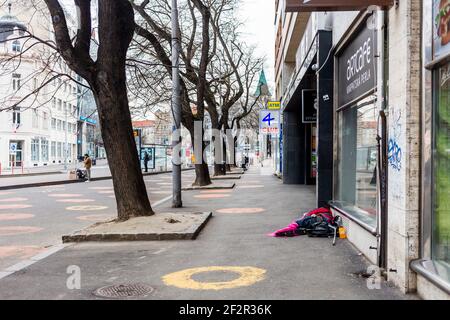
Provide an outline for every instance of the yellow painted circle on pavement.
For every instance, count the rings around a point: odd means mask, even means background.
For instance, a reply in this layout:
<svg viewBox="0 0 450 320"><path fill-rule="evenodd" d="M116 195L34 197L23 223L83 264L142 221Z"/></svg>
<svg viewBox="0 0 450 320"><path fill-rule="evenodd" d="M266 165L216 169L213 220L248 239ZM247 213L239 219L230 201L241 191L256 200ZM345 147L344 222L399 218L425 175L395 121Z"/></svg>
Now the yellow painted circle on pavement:
<svg viewBox="0 0 450 320"><path fill-rule="evenodd" d="M252 267L221 266L211 266L209 267L203 267L187 269L176 272L166 275L162 278L163 282L167 285L185 289L202 290L215 290L230 289L252 285L264 279L265 277L266 270L258 268ZM200 282L192 279L193 276L200 273L213 272L218 271L229 272L239 274L238 278L231 281L217 282Z"/></svg>

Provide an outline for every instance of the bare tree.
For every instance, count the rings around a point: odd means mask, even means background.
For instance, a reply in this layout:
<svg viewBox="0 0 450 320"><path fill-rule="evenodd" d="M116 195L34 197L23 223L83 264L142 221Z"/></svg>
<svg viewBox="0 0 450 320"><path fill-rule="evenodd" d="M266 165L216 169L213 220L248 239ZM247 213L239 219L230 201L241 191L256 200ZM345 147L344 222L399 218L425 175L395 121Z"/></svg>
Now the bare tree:
<svg viewBox="0 0 450 320"><path fill-rule="evenodd" d="M180 8L180 28L182 47L181 57L183 62L182 75L183 101L183 124L189 131L193 138L193 121L204 121L205 110L211 120L212 128L223 132L230 127L230 111L233 106L238 106L241 99L245 94L245 89L242 80L245 76L244 58L252 51L239 38L238 29L241 23L236 19L233 9L238 0L187 0ZM169 87L170 67L168 56L170 49L170 30L168 29L170 13L169 0L146 0L141 2L133 1L134 8L139 15L136 28L137 34L148 41L137 40L135 46L135 58L133 62L151 59L146 64L147 72L137 71L141 77L140 82L150 86L155 85ZM214 151L224 156L226 154L225 143L216 143L221 141L213 141L215 146ZM216 162L214 166L216 175L225 174L225 164ZM156 100L151 99L150 105L167 101L170 97L159 94ZM165 70L166 78L160 77L161 73L149 73L149 69L156 70ZM197 179L199 172L206 172L207 168L203 163L203 170L196 170L197 174L196 184L201 179ZM196 114L192 113L191 105L196 105ZM147 105L144 109L152 108ZM207 146L203 143L203 149ZM245 111L242 117L246 116Z"/></svg>
<svg viewBox="0 0 450 320"><path fill-rule="evenodd" d="M58 0L44 0L50 13L55 35L56 50L62 56L69 68L86 80L93 93L97 105L104 143L112 176L116 198L119 220L126 220L132 217L153 215L142 175L135 140L134 140L126 86L126 61L127 51L134 34L134 13L131 4L126 0L98 0L98 27L99 41L97 55L95 61L90 53L92 23L91 0L75 0L79 15L78 31L75 39L71 39L68 28L64 10Z"/></svg>

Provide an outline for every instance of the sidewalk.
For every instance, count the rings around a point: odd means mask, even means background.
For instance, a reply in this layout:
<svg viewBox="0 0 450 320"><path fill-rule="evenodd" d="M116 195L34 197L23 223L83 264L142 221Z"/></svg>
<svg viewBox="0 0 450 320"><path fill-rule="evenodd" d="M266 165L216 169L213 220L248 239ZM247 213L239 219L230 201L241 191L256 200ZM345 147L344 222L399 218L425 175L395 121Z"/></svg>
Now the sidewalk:
<svg viewBox="0 0 450 320"><path fill-rule="evenodd" d="M6 177L6 176L0 177L0 190L6 190L23 188L45 186L63 184L83 182L79 180L70 180L68 171L61 171L59 172L52 172L45 174L28 174L17 176ZM111 179L111 175L109 167L106 165L96 166L92 167L92 181ZM151 170L147 173L142 172L145 176L162 173L165 172L152 172ZM189 170L193 168L182 169L185 170ZM67 169L72 171L73 169Z"/></svg>
<svg viewBox="0 0 450 320"><path fill-rule="evenodd" d="M6 168L2 167L0 178L10 177L18 177L26 175L26 176L39 175L45 175L49 173L60 173L69 170L73 170L83 164L79 162L67 163L67 169L64 169L65 165L63 164L52 164L45 166L32 167L28 167L24 168L18 167L13 170L10 168ZM107 159L98 159L95 166L102 167L108 167Z"/></svg>
<svg viewBox="0 0 450 320"><path fill-rule="evenodd" d="M157 208L158 212L213 211L214 215L196 241L177 241L110 243L87 243L70 246L18 272L0 280L0 299L95 299L93 292L102 286L135 283L144 283L155 289L148 299L374 299L403 299L416 297L402 295L399 291L384 284L380 290L369 290L365 280L356 275L367 270L368 264L346 240L339 240L335 248L331 244L331 240L305 237L278 239L268 237L267 233L289 224L303 212L314 208L314 187L284 185L276 177L259 175L259 170L252 168L238 181L236 189L228 191L191 191L183 193L184 209L173 210L169 200ZM79 266L81 274L81 290L71 290L67 288L69 266ZM164 276L191 268L201 268L189 278ZM258 271L260 276L236 273L235 267Z"/></svg>

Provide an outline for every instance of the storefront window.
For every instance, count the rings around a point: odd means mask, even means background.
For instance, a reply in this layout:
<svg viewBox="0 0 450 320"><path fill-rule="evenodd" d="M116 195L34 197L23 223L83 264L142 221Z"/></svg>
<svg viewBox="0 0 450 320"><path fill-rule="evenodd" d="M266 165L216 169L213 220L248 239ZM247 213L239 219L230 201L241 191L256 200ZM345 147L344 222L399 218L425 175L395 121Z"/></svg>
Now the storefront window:
<svg viewBox="0 0 450 320"><path fill-rule="evenodd" d="M339 206L349 214L371 227L375 228L376 224L377 204L377 118L377 109L372 96L359 102L354 106L346 108L338 113L339 125L339 142L337 190L335 205Z"/></svg>
<svg viewBox="0 0 450 320"><path fill-rule="evenodd" d="M437 98L437 102L434 114L433 172L433 207L434 211L433 218L432 249L432 258L443 268L450 272L450 64L439 69L437 88L436 92Z"/></svg>

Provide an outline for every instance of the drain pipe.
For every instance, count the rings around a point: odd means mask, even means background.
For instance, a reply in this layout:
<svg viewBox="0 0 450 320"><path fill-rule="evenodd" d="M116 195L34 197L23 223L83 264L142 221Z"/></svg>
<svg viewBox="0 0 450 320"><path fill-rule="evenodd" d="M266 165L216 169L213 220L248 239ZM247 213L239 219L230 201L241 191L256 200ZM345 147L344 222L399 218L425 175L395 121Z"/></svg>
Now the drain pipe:
<svg viewBox="0 0 450 320"><path fill-rule="evenodd" d="M387 38L385 33L386 31L387 16L380 6L376 12L377 26L377 44L378 42L377 55L378 60L377 69L377 87L378 121L377 131L378 153L377 169L378 177L377 189L379 210L377 217L377 263L380 268L385 270L387 266L387 204L387 127L386 105L385 82L386 70L385 59L386 51L385 41Z"/></svg>

